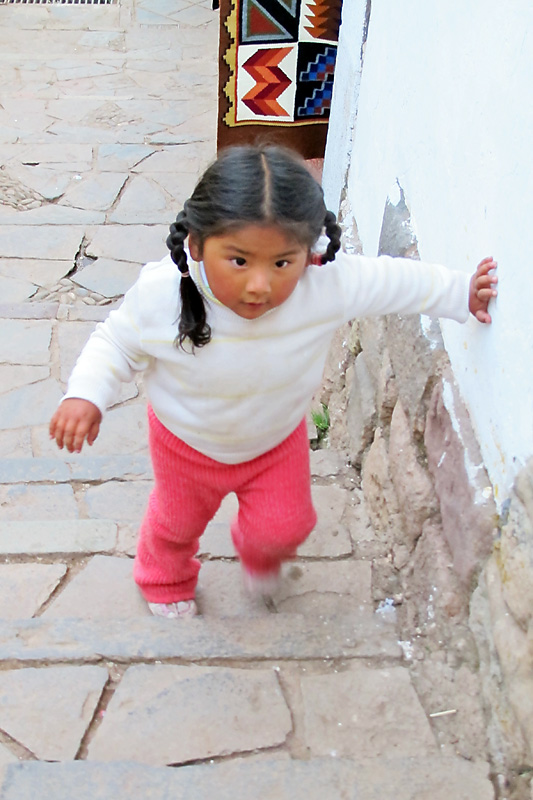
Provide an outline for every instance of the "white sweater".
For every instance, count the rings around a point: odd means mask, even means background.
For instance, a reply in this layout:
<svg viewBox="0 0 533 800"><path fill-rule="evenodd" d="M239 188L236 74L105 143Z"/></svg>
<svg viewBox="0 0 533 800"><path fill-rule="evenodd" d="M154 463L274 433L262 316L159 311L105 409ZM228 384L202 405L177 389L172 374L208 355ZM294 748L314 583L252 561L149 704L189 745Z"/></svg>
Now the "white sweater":
<svg viewBox="0 0 533 800"><path fill-rule="evenodd" d="M206 299L213 340L192 354L175 346L179 308L179 273L170 256L144 267L135 285L128 291L120 308L111 312L106 322L99 324L83 350L70 377L66 397L84 398L94 403L103 412L117 400L121 381L130 381L136 371L145 370L145 391L157 417L171 432L197 450L220 462L231 464L251 460L281 443L299 425L320 382L332 336L341 324L357 317L395 313L421 313L464 321L468 318L468 291L470 275L417 261L384 257L375 259L339 253L335 262L320 266L308 266L292 294L282 305L251 321L240 317L213 297L198 264L190 263L191 274Z"/></svg>

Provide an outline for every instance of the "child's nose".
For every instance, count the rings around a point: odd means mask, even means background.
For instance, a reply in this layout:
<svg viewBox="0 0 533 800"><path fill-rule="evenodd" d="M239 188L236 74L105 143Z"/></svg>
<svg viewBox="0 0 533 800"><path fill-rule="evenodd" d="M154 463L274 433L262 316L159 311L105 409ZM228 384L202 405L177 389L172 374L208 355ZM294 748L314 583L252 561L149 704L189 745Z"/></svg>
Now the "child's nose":
<svg viewBox="0 0 533 800"><path fill-rule="evenodd" d="M270 293L270 271L262 268L256 268L258 269L251 270L248 277L247 286L247 290L250 294L259 295Z"/></svg>

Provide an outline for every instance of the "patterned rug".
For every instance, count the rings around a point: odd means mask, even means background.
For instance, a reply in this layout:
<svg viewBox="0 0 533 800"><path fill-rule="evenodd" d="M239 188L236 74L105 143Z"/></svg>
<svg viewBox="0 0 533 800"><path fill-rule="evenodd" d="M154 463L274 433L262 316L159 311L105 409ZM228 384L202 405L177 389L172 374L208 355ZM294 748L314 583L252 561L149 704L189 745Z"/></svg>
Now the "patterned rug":
<svg viewBox="0 0 533 800"><path fill-rule="evenodd" d="M266 140L294 147L306 158L323 157L331 102L342 0L220 0L220 66L218 148L233 144Z"/></svg>

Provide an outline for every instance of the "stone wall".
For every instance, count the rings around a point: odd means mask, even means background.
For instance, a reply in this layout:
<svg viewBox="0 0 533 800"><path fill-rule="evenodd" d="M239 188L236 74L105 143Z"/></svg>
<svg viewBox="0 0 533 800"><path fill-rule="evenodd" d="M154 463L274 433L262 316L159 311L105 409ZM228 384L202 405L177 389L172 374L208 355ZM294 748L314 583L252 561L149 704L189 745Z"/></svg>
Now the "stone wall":
<svg viewBox="0 0 533 800"><path fill-rule="evenodd" d="M359 321L342 329L335 340L319 400L328 405L331 422L329 445L346 450L361 479L361 491L368 520L374 531L373 539L354 543L374 563L374 602L395 604L403 639L431 651L431 642L447 645L447 663L466 666L466 684L479 693L483 728L489 732L487 746L496 772L506 776L500 780L510 788L499 797L529 798L533 752L533 460L520 475L502 518L498 515L491 486L466 408L456 385L437 322L419 316L389 317ZM386 205L379 252L418 257L402 192L400 203ZM357 248L356 231L351 230L351 247Z"/></svg>

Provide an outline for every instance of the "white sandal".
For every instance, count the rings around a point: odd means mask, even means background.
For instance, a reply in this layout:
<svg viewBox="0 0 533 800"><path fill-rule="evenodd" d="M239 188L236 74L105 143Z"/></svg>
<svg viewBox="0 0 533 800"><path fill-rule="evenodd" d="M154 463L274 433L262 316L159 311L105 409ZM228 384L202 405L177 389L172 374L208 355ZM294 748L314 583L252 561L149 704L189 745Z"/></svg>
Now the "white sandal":
<svg viewBox="0 0 533 800"><path fill-rule="evenodd" d="M195 600L186 600L168 604L160 603L148 603L148 607L153 615L170 619L176 619L191 618L197 615L198 612Z"/></svg>

